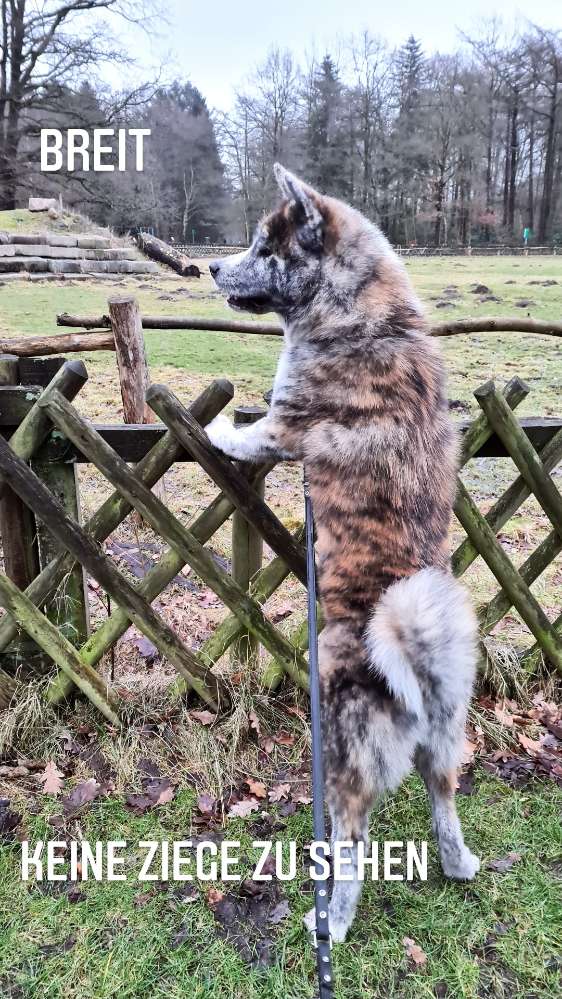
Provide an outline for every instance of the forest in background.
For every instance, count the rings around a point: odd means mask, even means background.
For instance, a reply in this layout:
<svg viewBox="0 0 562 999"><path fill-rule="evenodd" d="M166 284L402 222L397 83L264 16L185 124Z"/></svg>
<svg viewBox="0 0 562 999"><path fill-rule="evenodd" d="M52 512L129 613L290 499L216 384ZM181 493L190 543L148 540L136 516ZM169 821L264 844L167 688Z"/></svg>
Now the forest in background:
<svg viewBox="0 0 562 999"><path fill-rule="evenodd" d="M396 49L367 31L338 43L337 51L300 63L290 51L272 48L248 79L233 93L230 111L212 109L190 80L151 81L122 92L110 91L103 81L104 64L122 65L124 79L132 61L101 18L104 12L148 25L155 11L142 0L70 0L64 6L54 1L0 0L0 210L26 204L28 194L63 194L64 202L123 233L143 226L178 242L247 242L258 218L274 204L276 194L271 165L278 159L321 190L348 201L379 224L394 244L472 246L484 242L522 244L524 228L530 230L530 244L562 243L562 34L529 24L507 39L497 20L483 25L477 37L462 37L454 54L427 53L413 36ZM39 169L39 128L145 127L153 130L146 147L145 172L40 174Z"/></svg>

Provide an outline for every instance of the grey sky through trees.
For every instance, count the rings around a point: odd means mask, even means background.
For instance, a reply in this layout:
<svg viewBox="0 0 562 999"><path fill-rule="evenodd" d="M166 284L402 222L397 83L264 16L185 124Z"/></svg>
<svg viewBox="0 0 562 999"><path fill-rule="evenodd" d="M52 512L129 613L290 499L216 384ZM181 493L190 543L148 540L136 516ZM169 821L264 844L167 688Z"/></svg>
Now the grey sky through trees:
<svg viewBox="0 0 562 999"><path fill-rule="evenodd" d="M411 34L421 40L425 52L452 51L461 43L460 32L475 33L481 20L498 16L508 29L527 19L553 30L562 26L561 0L472 0L455 4L448 0L378 0L281 0L277 3L263 0L212 0L211 4L196 0L167 0L165 7L167 23L160 22L151 38L131 28L131 40L136 58L146 65L161 65L166 75L189 78L206 97L209 105L226 110L231 106L233 90L251 73L272 45L291 49L297 59L313 51L320 59L326 50L337 55L338 36L344 39L368 29L372 35L380 35L392 47L399 45Z"/></svg>

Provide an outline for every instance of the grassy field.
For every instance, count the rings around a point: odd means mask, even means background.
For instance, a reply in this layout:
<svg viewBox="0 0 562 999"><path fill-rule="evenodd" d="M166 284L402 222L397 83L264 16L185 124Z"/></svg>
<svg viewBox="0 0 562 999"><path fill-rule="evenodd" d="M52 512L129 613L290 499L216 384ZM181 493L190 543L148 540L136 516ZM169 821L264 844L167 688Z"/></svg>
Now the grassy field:
<svg viewBox="0 0 562 999"><path fill-rule="evenodd" d="M203 999L310 999L315 993L313 954L300 923L311 902L309 877L300 868L296 880L275 885L276 899L288 902L283 918L272 924L263 914L267 901L238 885L138 883L138 840L206 838L241 840L246 872L250 870L252 839L294 839L301 849L311 838L311 809L305 804L293 810L269 802L248 818L203 823L198 794L222 800L251 777L272 786L300 781L309 764L308 731L298 713L303 703L286 694L275 701L244 691L235 717L208 730L184 714L178 723L164 697L173 670L143 657L133 628L119 642L114 661L105 663L126 699L147 693L144 718L132 720L123 738L94 718L87 708L44 715L39 731L14 719L14 751L3 756L11 763L27 759L29 773L16 780L0 770L0 792L23 817L16 838L127 840L127 882L72 884L22 884L19 874L20 843L7 843L0 851L0 994L8 999L139 999L146 996ZM494 727L494 708L483 704L473 722L481 747L457 798L468 842L483 861L483 871L470 886L444 881L432 845L426 795L419 780L413 776L393 799L382 803L373 818L371 836L380 840L430 840L429 882L367 884L359 916L346 944L334 948L339 999L446 997L462 999L551 999L560 994L562 916L559 903L561 790L535 779L514 788L485 769L499 745L509 758L518 745L511 729ZM482 315L526 315L559 321L562 316L562 257L540 258L450 258L407 261L408 271L433 321ZM145 313L231 317L206 272L199 281L160 276L95 283L0 282L0 337L55 332L57 312L104 313L108 296L133 291ZM260 402L271 382L280 348L279 339L179 331L146 332L151 375L188 400L217 375L232 379L239 404ZM449 393L459 417L477 413L472 391L489 377L502 384L518 373L533 389L519 410L522 414L559 415L562 374L559 340L546 337L483 334L442 340L449 373ZM200 645L224 611L197 587L170 587L157 608L189 644ZM99 753L110 762L106 793L62 825L51 817L61 812L61 799L43 795L36 775L48 759L61 769L64 795L92 775L101 781ZM121 418L114 355L102 352L84 356L91 377L77 403L82 412L100 423ZM177 465L165 479L166 502L187 523L215 494L205 476ZM520 563L546 532L545 518L530 500L501 532L511 557ZM126 794L141 792L140 761L147 756L174 785L174 800L138 815L125 805ZM300 471L279 466L268 479L267 501L289 527L301 516ZM465 480L484 509L515 474L509 462L478 461L467 467ZM289 580L267 607L289 617L276 625L289 634L304 614L304 591ZM533 587L550 617L559 612L562 575L559 561ZM503 650L528 646L530 637L516 614L510 614L493 636ZM84 466L80 470L84 513L90 515L109 490L99 475ZM465 577L477 601L491 597L498 585L477 562ZM289 731L290 739L258 743L249 718L256 711L264 736ZM231 555L227 525L212 540L214 552L226 559ZM118 540L155 541L150 532L133 532L127 523L116 535ZM421 947L427 959L417 966L405 952L405 937ZM90 590L94 620L101 620L107 611L96 589ZM226 891L230 924L209 888ZM266 940L271 958L258 968L255 955ZM77 742L98 752L96 759L69 749ZM530 703L536 688L531 685L519 694ZM474 284L485 284L490 291L474 294ZM156 707L149 696L155 689L162 698Z"/></svg>

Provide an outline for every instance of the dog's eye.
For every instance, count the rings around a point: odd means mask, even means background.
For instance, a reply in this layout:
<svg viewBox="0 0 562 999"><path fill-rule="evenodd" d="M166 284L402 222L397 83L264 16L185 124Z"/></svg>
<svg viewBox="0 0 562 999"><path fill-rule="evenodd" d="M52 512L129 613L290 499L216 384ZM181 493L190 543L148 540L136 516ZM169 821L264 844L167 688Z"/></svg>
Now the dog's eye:
<svg viewBox="0 0 562 999"><path fill-rule="evenodd" d="M263 246L258 252L258 256L264 258L266 258L272 256L272 252L270 248L267 246Z"/></svg>

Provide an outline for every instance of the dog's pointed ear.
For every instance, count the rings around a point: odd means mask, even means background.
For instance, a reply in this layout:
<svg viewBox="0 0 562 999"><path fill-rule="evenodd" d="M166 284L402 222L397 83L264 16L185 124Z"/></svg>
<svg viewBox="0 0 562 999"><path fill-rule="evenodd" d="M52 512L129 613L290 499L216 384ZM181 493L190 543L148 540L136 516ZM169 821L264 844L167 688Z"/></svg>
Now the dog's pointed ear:
<svg viewBox="0 0 562 999"><path fill-rule="evenodd" d="M295 219L297 226L297 237L302 246L307 249L321 249L324 231L324 220L317 203L320 196L313 197L316 193L280 164L274 163L274 174L281 192L288 201L295 206L296 212Z"/></svg>

